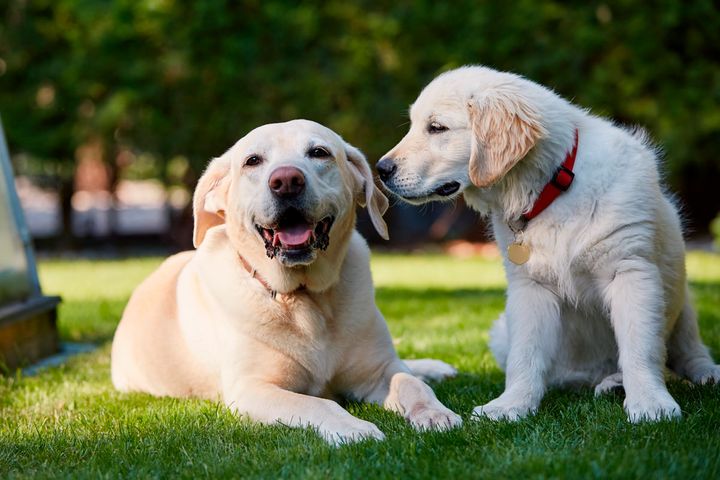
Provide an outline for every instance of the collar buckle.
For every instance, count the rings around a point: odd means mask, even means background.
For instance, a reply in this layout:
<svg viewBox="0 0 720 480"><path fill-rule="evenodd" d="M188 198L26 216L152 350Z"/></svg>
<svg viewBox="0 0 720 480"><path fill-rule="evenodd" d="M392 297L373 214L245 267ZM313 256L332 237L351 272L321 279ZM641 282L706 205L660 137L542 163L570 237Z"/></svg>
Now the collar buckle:
<svg viewBox="0 0 720 480"><path fill-rule="evenodd" d="M573 171L568 168L564 165L560 165L556 171L550 183L558 189L563 192L567 191L573 182L575 175Z"/></svg>

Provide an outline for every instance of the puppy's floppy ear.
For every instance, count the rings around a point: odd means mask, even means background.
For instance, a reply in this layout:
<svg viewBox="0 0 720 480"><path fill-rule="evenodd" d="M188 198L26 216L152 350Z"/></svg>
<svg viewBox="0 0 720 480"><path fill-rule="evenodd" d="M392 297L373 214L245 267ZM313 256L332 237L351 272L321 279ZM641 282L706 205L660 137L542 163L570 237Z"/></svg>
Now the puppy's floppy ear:
<svg viewBox="0 0 720 480"><path fill-rule="evenodd" d="M367 207L369 215L374 227L378 233L383 239L388 240L389 238L387 226L383 218L384 213L387 211L389 203L387 198L375 185L372 172L362 152L353 146L346 143L345 148L346 156L350 165L350 169L353 175L356 185L361 192L359 198L358 202L360 206Z"/></svg>
<svg viewBox="0 0 720 480"><path fill-rule="evenodd" d="M214 226L223 224L224 220L229 183L230 161L228 157L220 157L212 160L199 180L194 193L193 202L194 227L193 236L193 243L196 248L201 244L208 229Z"/></svg>
<svg viewBox="0 0 720 480"><path fill-rule="evenodd" d="M543 138L547 133L540 120L540 115L534 106L517 91L504 91L498 89L483 93L480 98L472 98L468 104L470 121L472 128L472 143L469 167L469 177L476 187L486 187L495 183L526 155L539 139Z"/></svg>

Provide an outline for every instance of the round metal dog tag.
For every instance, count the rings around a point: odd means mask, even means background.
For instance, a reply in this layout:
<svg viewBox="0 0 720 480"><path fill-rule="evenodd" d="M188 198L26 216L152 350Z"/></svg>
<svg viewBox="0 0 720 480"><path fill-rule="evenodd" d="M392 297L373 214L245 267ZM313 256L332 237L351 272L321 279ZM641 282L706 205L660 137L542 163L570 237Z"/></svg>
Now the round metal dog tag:
<svg viewBox="0 0 720 480"><path fill-rule="evenodd" d="M528 246L518 243L514 243L509 246L507 251L509 260L517 265L521 265L525 263L529 260L530 256L530 249Z"/></svg>

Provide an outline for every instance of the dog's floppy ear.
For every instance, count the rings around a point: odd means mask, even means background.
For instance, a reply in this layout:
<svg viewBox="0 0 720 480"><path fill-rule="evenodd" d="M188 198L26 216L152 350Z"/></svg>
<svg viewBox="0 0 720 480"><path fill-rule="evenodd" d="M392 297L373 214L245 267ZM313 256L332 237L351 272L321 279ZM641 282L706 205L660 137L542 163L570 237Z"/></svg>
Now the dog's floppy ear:
<svg viewBox="0 0 720 480"><path fill-rule="evenodd" d="M225 212L229 183L230 160L226 157L220 157L212 160L199 180L194 193L193 202L194 227L193 236L193 245L197 248L202 242L208 229L224 223Z"/></svg>
<svg viewBox="0 0 720 480"><path fill-rule="evenodd" d="M368 209L369 215L374 227L380 236L385 240L389 240L388 229L383 217L388 208L389 203L387 198L375 185L372 172L362 152L353 146L346 143L345 148L346 155L356 184L360 193L358 203L362 206Z"/></svg>
<svg viewBox="0 0 720 480"><path fill-rule="evenodd" d="M492 185L505 175L518 161L525 157L538 140L546 135L546 131L541 122L539 113L521 93L494 90L483 93L482 97L471 98L468 105L470 121L472 129L472 143L469 167L469 177L476 187L486 187Z"/></svg>

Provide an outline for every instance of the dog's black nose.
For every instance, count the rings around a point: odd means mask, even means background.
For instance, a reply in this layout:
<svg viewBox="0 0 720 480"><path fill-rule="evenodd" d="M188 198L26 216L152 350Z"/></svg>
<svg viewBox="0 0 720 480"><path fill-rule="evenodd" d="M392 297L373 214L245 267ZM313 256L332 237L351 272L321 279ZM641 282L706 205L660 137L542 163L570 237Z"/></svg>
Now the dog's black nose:
<svg viewBox="0 0 720 480"><path fill-rule="evenodd" d="M382 159L375 165L381 180L386 182L393 174L396 171L397 167L392 158L387 157Z"/></svg>
<svg viewBox="0 0 720 480"><path fill-rule="evenodd" d="M305 178L302 172L294 167L287 166L280 167L273 171L269 178L268 185L272 192L277 196L281 198L291 198L299 196L304 190L305 186Z"/></svg>

